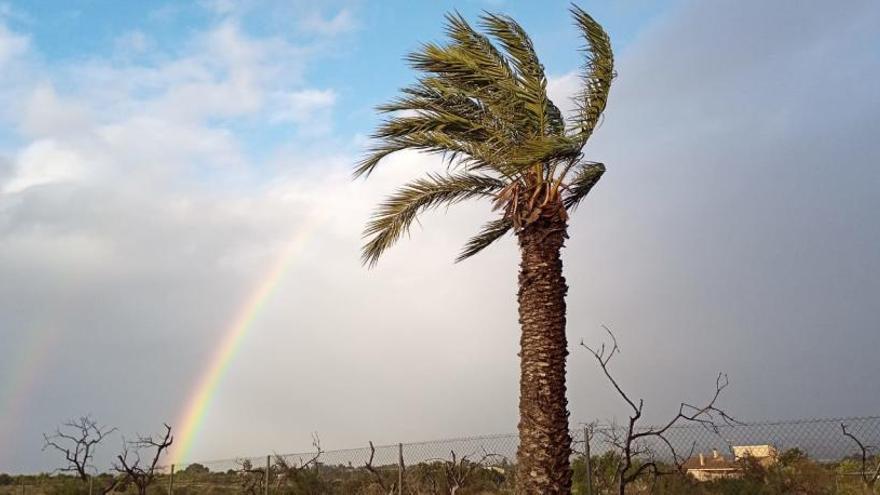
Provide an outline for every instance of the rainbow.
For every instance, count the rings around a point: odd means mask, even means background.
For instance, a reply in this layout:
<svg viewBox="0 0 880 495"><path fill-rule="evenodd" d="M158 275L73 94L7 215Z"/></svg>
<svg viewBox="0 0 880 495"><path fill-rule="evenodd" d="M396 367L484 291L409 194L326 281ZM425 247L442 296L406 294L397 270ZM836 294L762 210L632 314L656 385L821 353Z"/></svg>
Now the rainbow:
<svg viewBox="0 0 880 495"><path fill-rule="evenodd" d="M15 352L15 357L10 361L11 365L9 369L2 374L7 378L0 385L0 445L10 446L10 449L0 449L0 456L5 452L13 452L11 434L19 429L19 423L29 399L33 394L42 376L47 370L46 364L49 360L53 350L57 346L58 336L57 332L46 330L28 332L24 342ZM0 461L7 461L1 457Z"/></svg>
<svg viewBox="0 0 880 495"><path fill-rule="evenodd" d="M221 381L253 323L292 264L296 256L304 246L313 230L320 220L313 215L309 215L307 222L284 247L237 312L232 322L225 331L221 341L197 383L175 427L176 432L174 446L170 455L170 463L180 465L186 460L194 441L201 429L204 418Z"/></svg>

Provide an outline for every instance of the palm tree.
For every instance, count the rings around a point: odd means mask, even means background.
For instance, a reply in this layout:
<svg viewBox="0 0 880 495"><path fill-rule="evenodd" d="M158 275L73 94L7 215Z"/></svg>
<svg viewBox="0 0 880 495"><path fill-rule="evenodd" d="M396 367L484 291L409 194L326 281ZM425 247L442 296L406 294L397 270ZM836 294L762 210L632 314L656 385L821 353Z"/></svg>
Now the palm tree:
<svg viewBox="0 0 880 495"><path fill-rule="evenodd" d="M485 13L479 19L485 34L475 31L459 13L446 15L448 44L427 43L406 58L412 67L423 74L415 84L402 90L400 96L377 110L388 115L373 135L376 142L356 168L355 177L368 176L386 156L407 149L441 154L449 164L447 173L430 174L405 185L379 205L364 232L363 262L371 267L406 232L422 211L475 198L492 200L497 214L465 246L457 260L468 259L511 231L517 238L521 254L518 297L521 332L521 362L519 444L517 456L517 491L524 494L569 494L571 489L571 452L565 380L567 348L565 296L568 288L562 273L561 249L566 239L569 214L582 201L606 170L603 164L583 160L582 149L593 132L605 107L614 72L609 36L595 20L576 5L570 9L584 40L586 57L575 116L566 121L558 107L547 96L547 78L530 39L522 27L508 16Z"/></svg>

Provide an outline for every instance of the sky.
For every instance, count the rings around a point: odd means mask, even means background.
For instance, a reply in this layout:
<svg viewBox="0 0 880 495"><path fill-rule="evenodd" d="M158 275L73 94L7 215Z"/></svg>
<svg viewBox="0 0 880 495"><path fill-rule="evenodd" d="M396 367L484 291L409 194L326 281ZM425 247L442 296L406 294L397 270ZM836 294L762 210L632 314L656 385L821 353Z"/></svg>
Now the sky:
<svg viewBox="0 0 880 495"><path fill-rule="evenodd" d="M57 468L58 458L42 450L42 433L85 413L129 435L161 430L162 421L181 428L207 374L218 369L186 461L307 450L316 431L325 449L515 431L517 418L516 245L510 237L465 263L452 264L460 247L490 212L479 203L432 213L371 271L359 265L360 232L374 204L401 183L438 167L437 158L409 153L392 156L367 182L350 176L378 119L373 109L415 78L401 58L424 42L442 40L442 15L456 9L471 20L483 10L511 13L528 30L545 65L553 100L570 112L580 63L579 42L565 3L461 0L456 2L348 1L67 2L38 0L0 5L0 473ZM877 305L880 300L880 140L880 30L880 5L874 1L582 1L581 5L607 27L615 47L618 71L604 120L584 152L609 170L573 218L564 258L568 283L569 397L573 422L621 418L626 410L579 341L601 342L604 323L614 329L623 351L613 368L626 389L646 400L646 417L655 422L674 414L680 401L697 401L713 392L716 372L727 371L731 383L721 400L726 410L744 420L868 415L880 412ZM122 437L116 434L96 459L103 470Z"/></svg>

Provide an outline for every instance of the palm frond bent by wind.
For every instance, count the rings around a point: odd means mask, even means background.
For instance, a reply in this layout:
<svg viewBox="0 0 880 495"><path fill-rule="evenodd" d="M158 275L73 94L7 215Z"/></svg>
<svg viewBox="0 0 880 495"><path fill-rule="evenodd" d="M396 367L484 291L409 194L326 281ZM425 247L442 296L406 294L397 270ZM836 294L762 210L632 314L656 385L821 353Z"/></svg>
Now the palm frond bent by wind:
<svg viewBox="0 0 880 495"><path fill-rule="evenodd" d="M463 260L481 251L510 231L515 232L544 215L557 215L563 218L585 197L606 170L603 164L583 161L582 150L600 121L614 76L613 59L609 37L600 25L582 9L573 5L571 10L584 42L585 62L581 74L583 84L575 99L577 111L567 122L547 93L547 76L524 29L509 16L487 13L481 16L479 25L486 34L475 29L458 13L447 15L446 31L448 44L427 43L405 59L422 75L414 85L402 89L398 97L377 109L387 116L373 134L374 144L355 169L355 177L369 176L385 157L398 151L413 150L439 154L450 164L447 175L432 174L405 185L378 207L364 233L363 263L372 266L411 226L421 212L442 205L451 205L470 198L492 199L500 216L490 221L482 231L469 241L457 260Z"/></svg>

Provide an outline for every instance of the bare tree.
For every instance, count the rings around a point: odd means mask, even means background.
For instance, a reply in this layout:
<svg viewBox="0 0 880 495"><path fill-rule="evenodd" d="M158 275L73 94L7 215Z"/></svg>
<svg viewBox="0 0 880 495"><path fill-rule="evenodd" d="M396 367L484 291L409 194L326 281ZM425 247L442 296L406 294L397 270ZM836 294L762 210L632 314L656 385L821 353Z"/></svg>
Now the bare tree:
<svg viewBox="0 0 880 495"><path fill-rule="evenodd" d="M161 457L173 443L172 429L168 424L164 424L165 432L161 439L150 436L139 436L137 440L123 443L123 451L117 458L118 463L114 465L114 469L125 477L125 482L131 482L136 486L139 495L145 495L148 487L154 482L157 471L158 463ZM141 450L153 450L149 463L142 463Z"/></svg>
<svg viewBox="0 0 880 495"><path fill-rule="evenodd" d="M57 428L53 435L43 434L44 440L43 450L52 448L65 456L66 465L58 469L58 472L73 473L83 481L87 481L92 473L97 473L96 469L92 464L96 448L107 436L117 431L117 429L100 426L91 416L87 415L74 420L67 421Z"/></svg>
<svg viewBox="0 0 880 495"><path fill-rule="evenodd" d="M260 495L263 491L263 483L265 482L266 474L265 468L254 468L252 462L248 459L237 461L239 468L238 472L240 479L240 485L243 493L251 495Z"/></svg>
<svg viewBox="0 0 880 495"><path fill-rule="evenodd" d="M485 468L491 460L503 458L501 455L489 453L484 450L479 458L473 455L466 455L458 459L454 450L451 450L451 459L445 460L440 459L443 465L448 495L456 495L459 490L465 487L475 473Z"/></svg>
<svg viewBox="0 0 880 495"><path fill-rule="evenodd" d="M375 455L375 448L373 442L369 440L370 456L368 460L365 464L365 468L372 476L374 481L380 488L383 493L390 495L392 495L397 492L397 483L393 481L388 483L376 467L373 466L373 463Z"/></svg>
<svg viewBox="0 0 880 495"><path fill-rule="evenodd" d="M310 468L317 466L320 457L324 452L321 446L320 439L316 432L311 435L313 439L312 444L315 451L313 455L308 458L288 459L283 456L275 454L274 459L273 470L276 474L276 489L284 484L292 482L296 482L303 472Z"/></svg>
<svg viewBox="0 0 880 495"><path fill-rule="evenodd" d="M720 372L716 378L714 394L705 405L697 406L682 402L676 415L660 427L639 427L638 422L643 417L644 399L639 399L637 403L624 391L610 371L609 364L615 355L620 353L620 347L612 331L607 326L601 325L612 341L609 348L604 342L597 348L589 347L582 341L581 346L585 348L594 356L603 372L621 398L625 401L632 411L625 429L611 428L606 434L606 439L620 451L621 459L617 469L617 487L619 495L625 495L626 487L646 475L652 475L654 481L660 476L682 472L684 464L693 453L694 444L687 456L682 457L667 436L669 429L681 422L690 422L698 424L719 435L719 423L730 425L738 422L716 406L717 400L729 382L726 374ZM671 455L675 470L666 469L657 461L654 450L646 444L649 439L658 440Z"/></svg>
<svg viewBox="0 0 880 495"><path fill-rule="evenodd" d="M94 419L89 414L63 423L57 428L53 434L43 434L44 440L43 450L52 449L64 455L66 464L56 471L67 473L72 473L84 482L88 482L98 471L92 463L97 448L108 436L117 431L115 427L102 426ZM103 486L99 487L100 493L105 494L113 490L122 480L118 476L114 476Z"/></svg>
<svg viewBox="0 0 880 495"><path fill-rule="evenodd" d="M842 434L856 443L860 451L860 476L867 493L874 493L874 487L880 477L880 459L873 453L877 450L875 446L866 445L857 437L849 431L846 424L841 423ZM876 463L876 466L872 466L871 463Z"/></svg>

